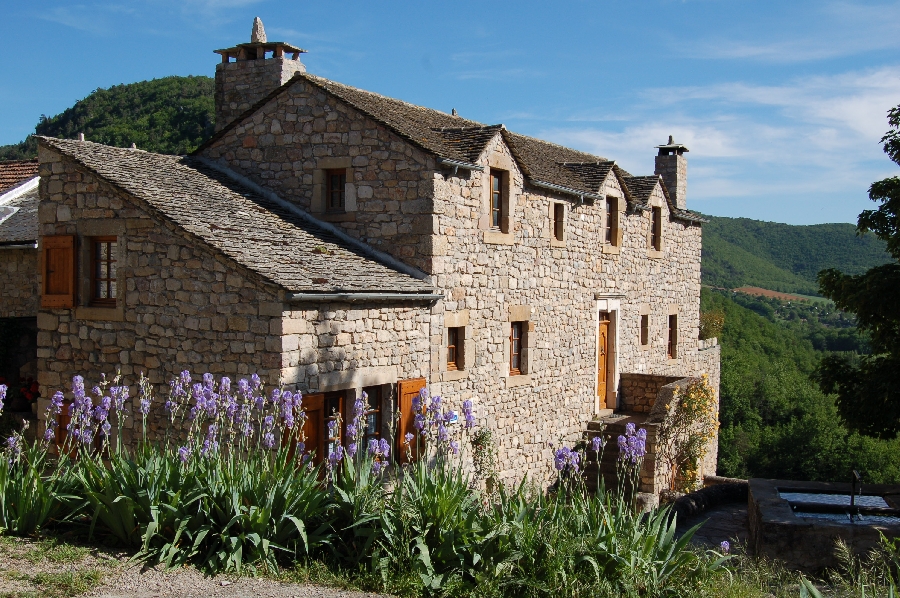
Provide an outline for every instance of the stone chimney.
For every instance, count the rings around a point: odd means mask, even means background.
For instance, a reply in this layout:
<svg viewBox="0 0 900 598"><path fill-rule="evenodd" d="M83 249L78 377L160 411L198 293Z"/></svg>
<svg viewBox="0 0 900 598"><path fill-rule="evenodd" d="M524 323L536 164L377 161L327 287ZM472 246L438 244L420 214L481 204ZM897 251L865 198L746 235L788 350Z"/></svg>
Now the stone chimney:
<svg viewBox="0 0 900 598"><path fill-rule="evenodd" d="M684 145L675 143L671 134L666 145L656 146L658 153L655 159L655 174L661 176L676 207L680 209L686 209L687 165L687 160L683 153L690 151Z"/></svg>
<svg viewBox="0 0 900 598"><path fill-rule="evenodd" d="M306 51L283 42L268 42L262 22L257 16L253 23L250 42L214 51L222 56L222 62L216 66L215 85L216 131L220 130L267 94L286 82L297 72L305 72L306 68L298 57Z"/></svg>

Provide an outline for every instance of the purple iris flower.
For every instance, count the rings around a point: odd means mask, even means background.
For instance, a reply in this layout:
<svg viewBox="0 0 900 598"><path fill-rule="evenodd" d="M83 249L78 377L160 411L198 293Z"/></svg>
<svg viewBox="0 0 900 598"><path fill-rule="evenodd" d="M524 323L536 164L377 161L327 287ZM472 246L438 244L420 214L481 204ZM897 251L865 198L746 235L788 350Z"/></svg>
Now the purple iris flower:
<svg viewBox="0 0 900 598"><path fill-rule="evenodd" d="M592 440L592 447L594 451L595 452L599 452L599 451L603 446L603 441L601 437L599 436L595 436Z"/></svg>

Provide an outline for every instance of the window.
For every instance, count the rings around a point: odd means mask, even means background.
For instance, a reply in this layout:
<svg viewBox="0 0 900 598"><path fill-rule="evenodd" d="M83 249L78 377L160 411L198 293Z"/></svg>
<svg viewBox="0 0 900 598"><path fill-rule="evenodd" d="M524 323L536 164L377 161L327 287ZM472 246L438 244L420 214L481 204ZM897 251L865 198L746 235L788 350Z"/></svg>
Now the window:
<svg viewBox="0 0 900 598"><path fill-rule="evenodd" d="M669 359L677 359L677 343L678 339L677 324L677 315L669 315L668 326L668 336L667 355Z"/></svg>
<svg viewBox="0 0 900 598"><path fill-rule="evenodd" d="M510 375L518 375L522 374L523 366L523 348L524 338L527 322L519 322L511 322L510 343Z"/></svg>
<svg viewBox="0 0 900 598"><path fill-rule="evenodd" d="M74 308L75 296L75 237L71 235L45 236L42 241L42 276L43 290L41 300L41 306L47 308Z"/></svg>
<svg viewBox="0 0 900 598"><path fill-rule="evenodd" d="M347 419L344 407L344 391L325 393L324 400L325 412L324 416L326 428L324 433L325 439L326 449L324 457L332 454L343 442L342 429L347 423Z"/></svg>
<svg viewBox="0 0 900 598"><path fill-rule="evenodd" d="M553 206L553 230L554 238L558 241L564 241L565 223L565 205L561 203L555 203Z"/></svg>
<svg viewBox="0 0 900 598"><path fill-rule="evenodd" d="M447 371L463 370L463 357L462 353L464 338L463 327L449 327L447 330Z"/></svg>
<svg viewBox="0 0 900 598"><path fill-rule="evenodd" d="M372 386L363 388L367 401L365 416L365 441L367 446L369 439L378 439L381 435L381 418L382 394L382 386Z"/></svg>
<svg viewBox="0 0 900 598"><path fill-rule="evenodd" d="M649 342L649 315L645 314L640 316L640 344L646 346Z"/></svg>
<svg viewBox="0 0 900 598"><path fill-rule="evenodd" d="M618 202L616 198L609 196L606 200L606 214L604 242L610 245L618 245Z"/></svg>
<svg viewBox="0 0 900 598"><path fill-rule="evenodd" d="M325 171L326 187L326 211L344 211L345 207L346 169L330 169Z"/></svg>
<svg viewBox="0 0 900 598"><path fill-rule="evenodd" d="M110 237L95 237L91 239L91 271L90 275L91 291L91 305L115 307L116 301L117 237Z"/></svg>
<svg viewBox="0 0 900 598"><path fill-rule="evenodd" d="M661 251L662 221L662 211L660 207L652 207L651 226L650 244L652 249L656 251Z"/></svg>
<svg viewBox="0 0 900 598"><path fill-rule="evenodd" d="M490 174L490 195L491 217L491 227L506 232L508 227L508 207L505 194L506 190L505 179L507 174L503 171L491 169Z"/></svg>

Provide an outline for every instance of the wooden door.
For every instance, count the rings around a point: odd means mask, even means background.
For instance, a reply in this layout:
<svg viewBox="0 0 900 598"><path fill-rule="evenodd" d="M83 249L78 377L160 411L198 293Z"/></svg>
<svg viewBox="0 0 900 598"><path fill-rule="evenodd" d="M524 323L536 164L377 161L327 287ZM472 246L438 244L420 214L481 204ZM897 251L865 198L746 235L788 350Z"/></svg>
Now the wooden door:
<svg viewBox="0 0 900 598"><path fill-rule="evenodd" d="M412 446L408 454L405 438L407 432L417 436L417 431L414 426L415 414L412 407L413 400L428 383L424 377L416 379L406 380L398 382L398 408L400 415L395 449L398 463L407 463L411 454L414 460L416 456L415 451L416 441L412 441Z"/></svg>
<svg viewBox="0 0 900 598"><path fill-rule="evenodd" d="M598 335L598 389L597 393L600 399L600 407L605 409L606 405L608 368L609 344L609 326L610 322L608 313L601 313L600 317Z"/></svg>

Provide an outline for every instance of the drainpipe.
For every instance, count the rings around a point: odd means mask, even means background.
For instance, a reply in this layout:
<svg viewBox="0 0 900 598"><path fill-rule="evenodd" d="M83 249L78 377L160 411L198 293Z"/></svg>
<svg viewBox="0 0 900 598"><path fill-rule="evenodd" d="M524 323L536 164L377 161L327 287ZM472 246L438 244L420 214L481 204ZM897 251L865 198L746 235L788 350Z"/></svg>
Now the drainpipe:
<svg viewBox="0 0 900 598"><path fill-rule="evenodd" d="M584 203L584 198L586 197L595 200L603 200L604 198L596 194L584 192L558 185L537 180L531 180L530 183L535 186L556 191L560 193L571 195L579 198L579 203Z"/></svg>
<svg viewBox="0 0 900 598"><path fill-rule="evenodd" d="M37 243L12 243L10 244L0 244L0 249L37 249Z"/></svg>

